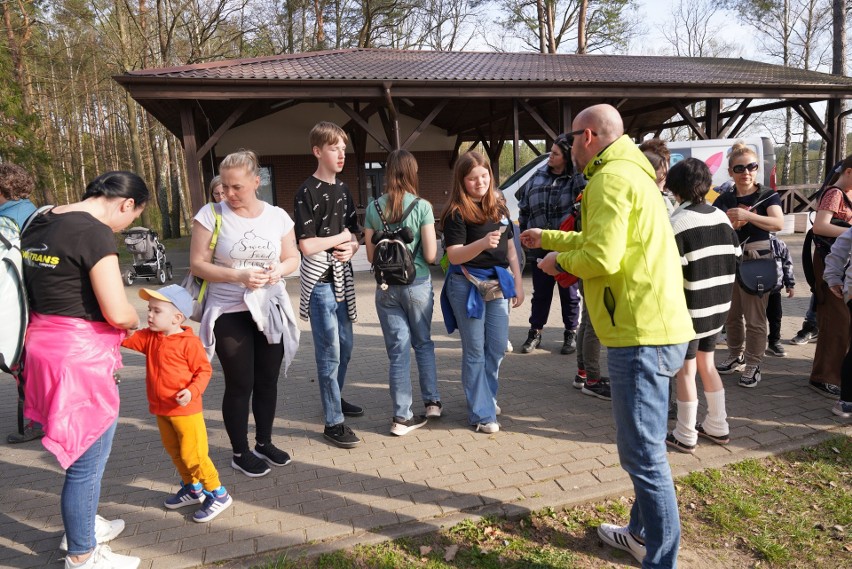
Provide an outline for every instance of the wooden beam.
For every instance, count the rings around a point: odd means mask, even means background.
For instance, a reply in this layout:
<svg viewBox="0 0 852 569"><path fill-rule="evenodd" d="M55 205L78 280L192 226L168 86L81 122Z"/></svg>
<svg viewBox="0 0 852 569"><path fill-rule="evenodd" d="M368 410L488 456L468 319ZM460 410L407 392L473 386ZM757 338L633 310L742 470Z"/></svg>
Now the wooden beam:
<svg viewBox="0 0 852 569"><path fill-rule="evenodd" d="M557 134L543 119L538 112L523 99L518 99L519 102L530 117L534 119L550 138L551 140L555 140Z"/></svg>
<svg viewBox="0 0 852 569"><path fill-rule="evenodd" d="M482 143L483 146L487 155L490 156L491 152L491 148L489 140L481 129L477 127L476 132L477 136L479 137L477 141L474 142L468 150L469 151L474 148L477 143Z"/></svg>
<svg viewBox="0 0 852 569"><path fill-rule="evenodd" d="M513 99L512 103L513 107L513 171L517 171L519 169L520 161L520 155L519 116L518 103L516 99Z"/></svg>
<svg viewBox="0 0 852 569"><path fill-rule="evenodd" d="M234 110L216 130L198 151L198 156L202 157L206 155L221 138L233 125L252 105L254 101L244 101L238 108Z"/></svg>
<svg viewBox="0 0 852 569"><path fill-rule="evenodd" d="M453 150L450 159L449 164L449 168L452 169L459 154L459 153L463 140L460 134L456 138Z"/></svg>
<svg viewBox="0 0 852 569"><path fill-rule="evenodd" d="M534 153L536 156L540 156L542 153L532 142L527 139L524 139L524 141L527 145Z"/></svg>
<svg viewBox="0 0 852 569"><path fill-rule="evenodd" d="M380 104L376 102L371 102L362 110L355 108L355 112L367 122L371 116L376 113L379 108L380 108ZM349 119L351 120L342 125L343 130L348 132L351 129L357 124L353 119Z"/></svg>
<svg viewBox="0 0 852 569"><path fill-rule="evenodd" d="M559 112L561 119L561 127L560 132L568 132L572 130L573 116L571 103L566 103L565 99L561 98L558 101Z"/></svg>
<svg viewBox="0 0 852 569"><path fill-rule="evenodd" d="M718 134L717 138L725 138L728 132L734 124L743 114L753 99L745 98L740 104L734 112L722 126ZM722 116L720 113L720 120Z"/></svg>
<svg viewBox="0 0 852 569"><path fill-rule="evenodd" d="M686 122L697 136L701 139L707 139L708 137L705 131L701 127L685 106L680 100L676 99L672 101L672 105Z"/></svg>
<svg viewBox="0 0 852 569"><path fill-rule="evenodd" d="M717 138L719 130L719 114L721 110L720 106L721 102L719 98L712 98L706 100L705 107L705 132L708 134L709 138Z"/></svg>
<svg viewBox="0 0 852 569"><path fill-rule="evenodd" d="M414 142L426 129L444 108L449 103L449 99L442 99L422 121L402 145L401 148L408 149Z"/></svg>
<svg viewBox="0 0 852 569"><path fill-rule="evenodd" d="M359 126L368 134L383 148L390 153L393 149L389 143L371 128L367 121L352 109L346 102L339 100L335 100L335 104L342 110Z"/></svg>
<svg viewBox="0 0 852 569"><path fill-rule="evenodd" d="M398 115L391 93L391 83L383 83L383 93L386 105L386 109L390 116L390 129L391 131L388 136L394 147L394 149L400 149L400 137Z"/></svg>
<svg viewBox="0 0 852 569"><path fill-rule="evenodd" d="M832 137L827 131L825 125L820 118L815 112L809 103L798 103L792 106L795 111L825 140L830 141Z"/></svg>
<svg viewBox="0 0 852 569"><path fill-rule="evenodd" d="M200 170L196 141L195 125L192 101L184 101L180 109L184 151L185 155L190 201L193 216L206 204L206 193L203 187Z"/></svg>

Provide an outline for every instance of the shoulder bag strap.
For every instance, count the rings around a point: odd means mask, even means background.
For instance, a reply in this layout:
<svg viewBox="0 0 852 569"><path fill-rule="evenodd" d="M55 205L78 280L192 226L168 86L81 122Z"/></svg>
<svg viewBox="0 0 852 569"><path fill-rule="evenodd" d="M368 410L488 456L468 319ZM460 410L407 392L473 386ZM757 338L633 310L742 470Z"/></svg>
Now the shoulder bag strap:
<svg viewBox="0 0 852 569"><path fill-rule="evenodd" d="M210 206L213 212L215 221L214 222L214 229L209 248L209 250L214 250L216 246L218 241L218 237L221 229L223 216L221 206L217 203L211 203Z"/></svg>

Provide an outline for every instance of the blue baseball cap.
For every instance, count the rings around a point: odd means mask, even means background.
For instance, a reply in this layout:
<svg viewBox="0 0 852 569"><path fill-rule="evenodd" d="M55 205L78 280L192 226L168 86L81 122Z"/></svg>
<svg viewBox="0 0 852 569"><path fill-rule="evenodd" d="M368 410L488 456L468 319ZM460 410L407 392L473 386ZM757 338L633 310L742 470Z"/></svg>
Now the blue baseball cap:
<svg viewBox="0 0 852 569"><path fill-rule="evenodd" d="M181 286L176 284L172 284L156 290L144 288L140 289L139 296L145 300L155 299L171 303L183 314L185 318L189 318L193 312L193 299L187 290Z"/></svg>

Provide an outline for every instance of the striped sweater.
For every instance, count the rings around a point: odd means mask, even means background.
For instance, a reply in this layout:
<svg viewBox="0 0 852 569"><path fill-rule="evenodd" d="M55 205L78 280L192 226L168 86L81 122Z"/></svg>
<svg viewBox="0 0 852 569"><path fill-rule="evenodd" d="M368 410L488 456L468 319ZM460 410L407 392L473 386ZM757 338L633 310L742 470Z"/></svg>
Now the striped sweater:
<svg viewBox="0 0 852 569"><path fill-rule="evenodd" d="M707 203L693 205L688 201L678 206L672 214L671 220L683 270L683 282L687 304L697 339L704 338L720 331L724 325L730 306L738 261L742 254L737 236L725 214Z"/></svg>

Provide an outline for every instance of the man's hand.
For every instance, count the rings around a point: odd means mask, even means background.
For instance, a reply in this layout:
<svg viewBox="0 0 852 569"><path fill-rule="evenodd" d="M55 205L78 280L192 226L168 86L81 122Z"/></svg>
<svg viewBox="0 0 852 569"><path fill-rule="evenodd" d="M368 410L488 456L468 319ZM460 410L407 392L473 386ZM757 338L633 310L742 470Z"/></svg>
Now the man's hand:
<svg viewBox="0 0 852 569"><path fill-rule="evenodd" d="M788 299L789 298L793 298L795 295L795 291L794 287L787 287L786 290Z"/></svg>
<svg viewBox="0 0 852 569"><path fill-rule="evenodd" d="M541 248L541 243L542 229L538 228L531 228L522 232L520 236L521 244L528 249L536 249Z"/></svg>
<svg viewBox="0 0 852 569"><path fill-rule="evenodd" d="M835 286L830 286L829 289L835 296L843 300L843 296L842 285L833 285Z"/></svg>
<svg viewBox="0 0 852 569"><path fill-rule="evenodd" d="M338 245L334 249L333 255L336 260L342 263L349 261L352 257L357 249L358 245L355 241L349 241Z"/></svg>
<svg viewBox="0 0 852 569"><path fill-rule="evenodd" d="M557 252L550 252L545 257L538 260L537 263L538 268L548 275L555 276L560 272L556 259L557 259Z"/></svg>
<svg viewBox="0 0 852 569"><path fill-rule="evenodd" d="M187 389L183 389L176 393L175 398L178 404L183 407L187 406L190 402L192 398L192 393Z"/></svg>

